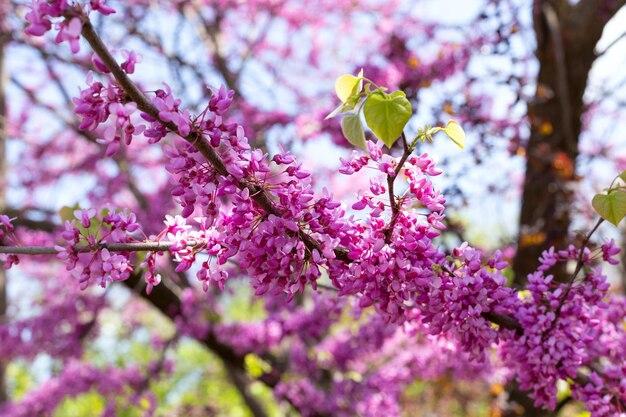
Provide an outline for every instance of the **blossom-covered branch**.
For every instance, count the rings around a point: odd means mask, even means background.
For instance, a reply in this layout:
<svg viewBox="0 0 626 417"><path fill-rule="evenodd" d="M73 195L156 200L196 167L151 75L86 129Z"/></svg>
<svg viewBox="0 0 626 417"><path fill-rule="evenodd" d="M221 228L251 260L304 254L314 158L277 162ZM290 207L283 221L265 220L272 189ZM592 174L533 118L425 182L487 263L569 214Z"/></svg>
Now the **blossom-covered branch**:
<svg viewBox="0 0 626 417"><path fill-rule="evenodd" d="M285 147L271 157L248 143L249 128L230 119L234 93L224 88L213 90L205 106L193 115L167 84L156 90L144 90L129 77L140 67L138 53L124 50L121 65L93 28L89 12L111 15L115 11L103 1L77 2L36 0L27 16L29 35L42 36L56 25L58 43L67 41L73 54L79 53L81 35L95 51L90 60L96 72L73 101L80 126L106 148L106 157L115 157L138 142L143 146L164 142L162 160L171 183L165 187L179 206L181 215L165 216L164 226L143 229L135 213L110 207L66 210L60 214L65 222L58 235L44 238L46 245L20 244L22 238L7 215L0 218L7 267L19 262L18 254L55 254L83 290L93 283L136 282L135 262L144 267L147 290L143 296L164 312L176 306L179 331L202 341L240 372L253 351L263 355L289 335L295 339L283 363L268 356L257 377L304 415L376 415L377 406L367 400L373 386L380 390L392 380L384 401L398 401L401 382L421 373L412 371L402 377L369 371L359 362L361 371L354 380L346 376L356 362L367 357L366 346L380 350L396 330L426 343L448 343L467 364L487 365L496 351L503 366L540 407L555 409L557 380L570 380L572 395L599 416L619 412L625 399L620 387L624 378L624 329L620 327L625 303L617 299L606 302L609 286L597 263L613 263L616 250L612 242L590 249L590 232L582 247L554 248L544 251L525 288L519 290L507 284L508 257L500 251L486 253L465 243L444 250L439 241L446 227L446 196L436 188L433 178L443 172L429 154L415 152L417 141L428 141L441 131L462 149L466 137L458 122L420 129L411 140L405 129L413 114L412 103L402 90L391 91L366 77L364 73L342 75L335 86L340 105L329 116L342 115L341 132L357 149L341 160L340 173L369 181L369 186L347 205L316 185L313 176ZM203 302L183 276L180 291L167 293L157 266L162 252L168 252L176 263L176 273L193 270L208 298L210 285L222 289L233 279L247 277L256 295L265 301L270 316L259 326L229 326L204 318ZM355 345L335 340L330 327L344 309L364 318L372 311L371 327L373 343L362 343L356 335L345 336ZM593 200L599 215L618 224L615 207L621 207L623 189L613 186ZM570 283L559 283L553 270L577 259L578 265ZM312 357L307 353L323 342L330 344L330 359ZM313 313L302 312L300 299L311 292ZM336 290L329 295L319 295L318 283ZM396 196L399 179L406 179L404 195ZM393 144L401 137L403 153L397 157ZM299 375L298 383L289 384L290 371ZM326 364L337 367L337 374L327 373ZM325 318L313 326L310 316ZM136 251L147 251L147 257L133 256ZM351 410L348 399L359 398ZM153 297L156 290L165 300Z"/></svg>

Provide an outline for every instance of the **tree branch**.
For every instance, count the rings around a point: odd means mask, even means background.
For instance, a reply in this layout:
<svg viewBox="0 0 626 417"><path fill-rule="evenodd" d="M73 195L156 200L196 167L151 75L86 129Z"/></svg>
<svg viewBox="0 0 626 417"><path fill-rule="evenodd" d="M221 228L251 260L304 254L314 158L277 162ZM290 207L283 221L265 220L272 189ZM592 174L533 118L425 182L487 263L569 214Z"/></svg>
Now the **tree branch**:
<svg viewBox="0 0 626 417"><path fill-rule="evenodd" d="M217 338L211 328L203 339L196 339L219 358L223 363L234 385L255 417L264 417L268 416L263 408L248 390L247 381L243 376L245 369L244 355L238 353L230 346L222 342ZM141 273L136 271L130 278L123 282L125 286L156 308L167 317L173 320L182 313L182 304L179 295L180 290L171 283L163 286L164 282L154 287L150 294L136 290L142 286ZM273 373L263 375L258 379L272 389L278 383L280 376ZM237 373L236 379L231 373Z"/></svg>
<svg viewBox="0 0 626 417"><path fill-rule="evenodd" d="M158 110L129 78L116 61L93 27L90 21L86 20L83 25L82 34L95 52L109 69L114 77L132 101L136 103L138 108L155 119L160 120ZM221 158L202 135L193 130L185 139L197 149L221 176L230 177L238 188L248 190L252 199L267 213L282 217L279 209L274 203L266 190L244 180L240 180L230 175ZM309 250L319 250L320 244L303 230L297 234ZM351 262L346 249L336 248L334 252L337 259L347 263ZM177 126L170 122L161 122L172 132L178 132Z"/></svg>
<svg viewBox="0 0 626 417"><path fill-rule="evenodd" d="M390 205L391 207L391 220L384 233L385 235L385 242L389 243L399 215L400 213L400 208L398 203L395 198L394 186L395 180L400 172L404 164L412 152L413 150L409 145L403 132L401 136L404 151L394 171L393 175L387 175L387 181Z"/></svg>
<svg viewBox="0 0 626 417"><path fill-rule="evenodd" d="M95 250L107 249L112 252L129 252L152 251L160 252L161 251L167 251L178 242L173 241L145 241L147 242L124 243L113 243L101 242L95 245L76 245L77 252L82 253L91 252ZM33 255L53 255L62 252L57 247L47 246L0 246L0 254L18 254ZM204 241L189 241L186 246L194 248L203 245Z"/></svg>

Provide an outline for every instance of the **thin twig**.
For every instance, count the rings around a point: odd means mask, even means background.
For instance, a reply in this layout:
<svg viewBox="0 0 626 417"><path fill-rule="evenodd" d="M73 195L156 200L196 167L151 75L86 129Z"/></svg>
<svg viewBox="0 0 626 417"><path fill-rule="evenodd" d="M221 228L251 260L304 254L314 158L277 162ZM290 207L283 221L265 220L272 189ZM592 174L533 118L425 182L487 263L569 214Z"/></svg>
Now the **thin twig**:
<svg viewBox="0 0 626 417"><path fill-rule="evenodd" d="M604 55L613 47L622 40L626 38L626 32L624 32L616 38L606 47L601 51L596 53L596 59Z"/></svg>
<svg viewBox="0 0 626 417"><path fill-rule="evenodd" d="M570 292L574 282L577 276L582 269L584 264L583 259L585 250L592 236L602 223L603 223L604 219L600 218L586 236L581 245L581 247L578 255L576 268L568 280L567 287L563 294L560 298L558 307L555 311L555 316L547 330L543 332L543 337L552 331L555 327L558 321L564 304Z"/></svg>
<svg viewBox="0 0 626 417"><path fill-rule="evenodd" d="M394 189L394 183L404 164L412 152L412 148L409 146L404 133L402 133L401 138L403 143L404 151L394 171L393 175L387 175L387 180L389 199L392 213L391 214L391 219L389 224L385 230L385 242L389 244L396 223L400 213L400 209L398 201L396 201Z"/></svg>
<svg viewBox="0 0 626 417"><path fill-rule="evenodd" d="M150 241L145 242L121 243L112 243L102 242L95 245L77 245L75 248L78 253L83 253L106 249L112 252L130 252L153 251L166 251L179 242L172 241L162 241L158 242ZM62 249L52 246L0 246L0 254L14 254L37 255L52 255L60 253ZM195 241L191 240L186 243L187 247L193 248L206 243L201 241Z"/></svg>

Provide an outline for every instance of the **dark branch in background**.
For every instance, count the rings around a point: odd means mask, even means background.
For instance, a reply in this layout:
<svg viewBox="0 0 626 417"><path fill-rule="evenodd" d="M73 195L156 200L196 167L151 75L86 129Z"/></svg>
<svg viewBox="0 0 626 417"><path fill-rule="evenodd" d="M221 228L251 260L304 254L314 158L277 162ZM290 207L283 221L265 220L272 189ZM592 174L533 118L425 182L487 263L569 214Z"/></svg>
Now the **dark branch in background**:
<svg viewBox="0 0 626 417"><path fill-rule="evenodd" d="M45 217L38 219L28 215L31 210L25 209L16 209L8 207L1 210L1 213L15 219L11 222L16 226L19 226L46 232L54 232L58 227L52 222L47 219L54 213L45 213Z"/></svg>
<svg viewBox="0 0 626 417"><path fill-rule="evenodd" d="M128 29L129 35L134 35L148 46L164 56L168 60L176 63L181 67L190 71L199 82L202 87L204 95L210 94L210 90L205 81L205 74L201 71L199 66L185 60L180 54L174 53L169 53L163 50L164 49L159 42L159 41L145 34L134 25Z"/></svg>
<svg viewBox="0 0 626 417"><path fill-rule="evenodd" d="M191 6L187 10L191 13L195 14L199 21L199 30L202 40L213 49L213 61L215 66L223 77L227 87L233 90L238 97L241 97L241 93L238 86L237 74L233 73L228 67L225 57L222 55L221 46L218 39L219 30L222 18L221 14L217 12L213 22L209 22L203 15L201 10L196 6Z"/></svg>
<svg viewBox="0 0 626 417"><path fill-rule="evenodd" d="M256 417L266 417L267 415L265 410L254 395L250 392L250 379L245 372L229 363L224 362L227 374L233 384L237 389L252 413Z"/></svg>
<svg viewBox="0 0 626 417"><path fill-rule="evenodd" d="M596 59L601 57L606 54L609 50L621 41L626 38L626 32L624 32L616 38L606 47L601 51L596 53Z"/></svg>
<svg viewBox="0 0 626 417"><path fill-rule="evenodd" d="M246 375L244 355L238 353L230 346L220 341L214 333L213 329L210 329L205 337L197 340L222 361L230 379L255 417L266 417L267 415L263 407L249 391L249 381ZM135 272L130 278L123 282L124 285L172 320L180 315L182 311L182 305L180 297L180 290L172 283L162 283L154 287L150 295L142 290L144 283L141 276L141 272ZM259 380L271 388L278 383L280 376L273 373L261 375Z"/></svg>

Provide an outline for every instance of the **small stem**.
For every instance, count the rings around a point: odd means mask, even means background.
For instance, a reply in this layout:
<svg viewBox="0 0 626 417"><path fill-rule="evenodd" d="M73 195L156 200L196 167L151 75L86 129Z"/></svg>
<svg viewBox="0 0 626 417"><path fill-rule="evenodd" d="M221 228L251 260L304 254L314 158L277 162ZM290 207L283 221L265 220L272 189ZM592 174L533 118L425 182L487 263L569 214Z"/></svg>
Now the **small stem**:
<svg viewBox="0 0 626 417"><path fill-rule="evenodd" d="M582 243L578 256L576 268L575 269L567 283L567 287L560 299L559 305L555 311L555 316L549 328L543 333L543 337L552 331L556 325L558 321L564 304L570 292L574 282L577 276L583 267L583 262L584 252L592 236L602 223L603 223L604 219L600 218L586 236Z"/></svg>
<svg viewBox="0 0 626 417"><path fill-rule="evenodd" d="M389 243L396 223L399 215L400 209L398 202L396 201L394 189L394 183L404 164L412 152L412 148L409 146L404 133L402 133L401 138L404 147L404 151L394 171L393 175L387 175L387 180L389 200L392 213L390 222L384 233L385 233L385 239L386 243Z"/></svg>

